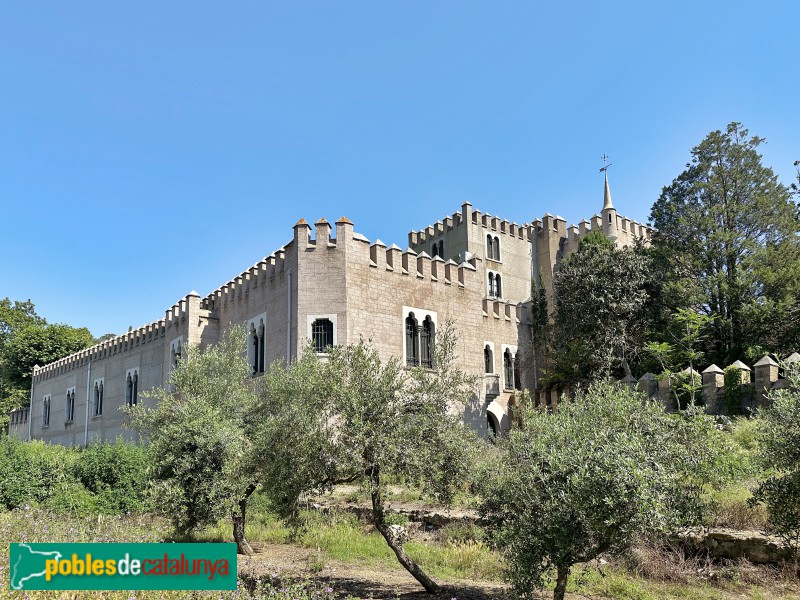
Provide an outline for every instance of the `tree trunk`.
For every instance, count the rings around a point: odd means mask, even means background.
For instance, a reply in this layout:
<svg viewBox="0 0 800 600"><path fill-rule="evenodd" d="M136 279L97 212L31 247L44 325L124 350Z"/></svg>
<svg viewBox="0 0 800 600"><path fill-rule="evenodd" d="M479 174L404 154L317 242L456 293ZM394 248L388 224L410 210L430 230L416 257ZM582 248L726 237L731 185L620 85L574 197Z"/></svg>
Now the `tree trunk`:
<svg viewBox="0 0 800 600"><path fill-rule="evenodd" d="M237 553L250 556L255 553L246 539L245 535L246 507L249 496L255 491L256 487L254 484L250 484L245 492L243 497L238 503L239 511L232 514L233 532L233 536L237 546Z"/></svg>
<svg viewBox="0 0 800 600"><path fill-rule="evenodd" d="M370 474L371 494L373 519L376 527L395 554L400 563L424 588L429 593L436 593L440 592L440 586L428 576L424 572L404 551L402 539L398 539L396 533L386 523L382 495L380 489L379 472L376 467Z"/></svg>
<svg viewBox="0 0 800 600"><path fill-rule="evenodd" d="M557 578L553 596L553 600L564 600L565 594L566 592L568 576L570 571L570 566L557 566Z"/></svg>

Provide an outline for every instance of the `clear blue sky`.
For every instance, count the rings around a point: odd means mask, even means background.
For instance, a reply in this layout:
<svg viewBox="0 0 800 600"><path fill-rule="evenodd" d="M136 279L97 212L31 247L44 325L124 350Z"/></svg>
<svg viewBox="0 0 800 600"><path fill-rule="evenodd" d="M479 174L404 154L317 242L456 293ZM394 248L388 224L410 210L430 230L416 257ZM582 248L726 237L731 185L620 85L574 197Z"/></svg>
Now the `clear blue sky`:
<svg viewBox="0 0 800 600"><path fill-rule="evenodd" d="M763 159L789 184L800 155L800 4L797 0L761 2L638 1L634 2L185 2L6 2L0 7L0 297L32 300L47 320L88 327L96 335L121 332L163 317L164 310L194 287L202 296L289 240L296 220L347 217L369 238L406 246L408 230L423 228L470 200L476 208L522 223L550 211L576 222L602 208L601 154L610 154L612 195L619 212L645 222L653 201L690 159L690 150L710 131L736 120L767 140Z"/></svg>

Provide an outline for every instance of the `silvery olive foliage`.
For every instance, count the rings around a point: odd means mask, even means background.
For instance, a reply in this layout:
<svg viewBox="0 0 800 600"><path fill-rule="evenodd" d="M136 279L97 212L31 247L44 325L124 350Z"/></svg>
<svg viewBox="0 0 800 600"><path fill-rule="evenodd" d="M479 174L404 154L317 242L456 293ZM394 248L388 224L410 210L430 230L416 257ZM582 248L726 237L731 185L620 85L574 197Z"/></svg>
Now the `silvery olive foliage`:
<svg viewBox="0 0 800 600"><path fill-rule="evenodd" d="M158 403L147 400L128 410L133 427L145 435L151 447L150 489L153 506L168 516L178 532L188 532L196 528L217 523L223 517L243 518L247 499L259 483L258 463L260 459L253 416L259 404L259 396L250 377L251 370L243 353L246 335L243 327L237 326L231 328L218 343L203 350L196 346L186 345L182 359L170 374L168 384L153 391L152 396ZM234 532L241 552L252 552L243 537L243 521L240 532Z"/></svg>
<svg viewBox="0 0 800 600"><path fill-rule="evenodd" d="M404 551L400 538L386 521L384 496L387 476L398 476L417 484L440 502L449 503L460 484L466 480L475 446L472 435L462 426L459 409L474 392L474 381L454 366L456 337L451 324L445 322L436 334L433 369L406 368L395 358L383 361L374 347L363 340L356 345L329 348L328 355L320 360L310 349L286 370L272 368L265 377L265 404L279 411L267 421L269 429L283 428L285 434L279 445L264 452L273 452L265 488L283 514L291 514L302 495L342 482L359 482L365 485L371 495L374 523L403 565L430 592L439 588ZM271 433L265 436L274 440L277 436Z"/></svg>
<svg viewBox="0 0 800 600"><path fill-rule="evenodd" d="M522 416L522 423L498 441L498 458L484 467L481 514L485 522L490 543L503 554L507 565L507 577L521 597L529 597L554 577L556 583L554 598L563 598L570 569L576 563L589 561L604 553L616 553L627 549L637 535L668 531L675 526L697 521L701 514L699 473L706 471L710 457L707 443L708 426L703 417L685 419L665 414L662 406L618 384L599 382L589 387L551 413L528 406Z"/></svg>

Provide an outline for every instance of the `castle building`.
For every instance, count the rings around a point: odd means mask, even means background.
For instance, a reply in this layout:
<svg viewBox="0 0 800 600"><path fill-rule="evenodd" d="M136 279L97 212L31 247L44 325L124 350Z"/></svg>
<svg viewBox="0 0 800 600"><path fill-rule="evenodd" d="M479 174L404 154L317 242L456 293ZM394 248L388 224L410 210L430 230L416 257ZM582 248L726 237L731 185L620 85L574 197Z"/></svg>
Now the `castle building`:
<svg viewBox="0 0 800 600"><path fill-rule="evenodd" d="M276 360L291 362L311 339L318 353L324 355L328 346L371 340L384 360L397 356L408 366L430 366L437 327L450 318L458 335L457 355L462 369L479 376L474 395L462 408L464 422L483 434L508 428L508 406L516 391L530 386L524 351L530 344L529 305L534 285L541 285L551 295L554 269L559 260L576 250L582 237L597 229L621 247L651 238L650 228L615 213L606 176L603 210L588 221L568 227L562 217L549 215L521 225L481 212L465 202L461 210L422 230L409 232L407 249L370 240L355 231L353 223L343 216L332 226L323 218L312 227L302 218L293 228L293 237L284 246L203 297L193 291L167 310L164 318L34 370L30 406L10 413L10 433L25 439L40 439L66 445L85 445L93 441L135 436L125 425L127 418L121 407L138 403L143 391L164 385L187 344L213 345L230 325L244 323L248 331L247 356L255 377Z"/></svg>

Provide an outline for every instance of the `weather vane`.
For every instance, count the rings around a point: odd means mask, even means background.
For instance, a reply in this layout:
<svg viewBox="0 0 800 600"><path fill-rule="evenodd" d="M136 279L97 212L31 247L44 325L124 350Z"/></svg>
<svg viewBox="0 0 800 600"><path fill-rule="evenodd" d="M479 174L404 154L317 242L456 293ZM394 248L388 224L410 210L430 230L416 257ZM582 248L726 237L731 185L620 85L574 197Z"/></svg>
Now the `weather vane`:
<svg viewBox="0 0 800 600"><path fill-rule="evenodd" d="M609 157L604 153L601 157L604 163L604 165L600 170L601 174L603 172L607 172L607 170L611 165L612 164L608 162Z"/></svg>

